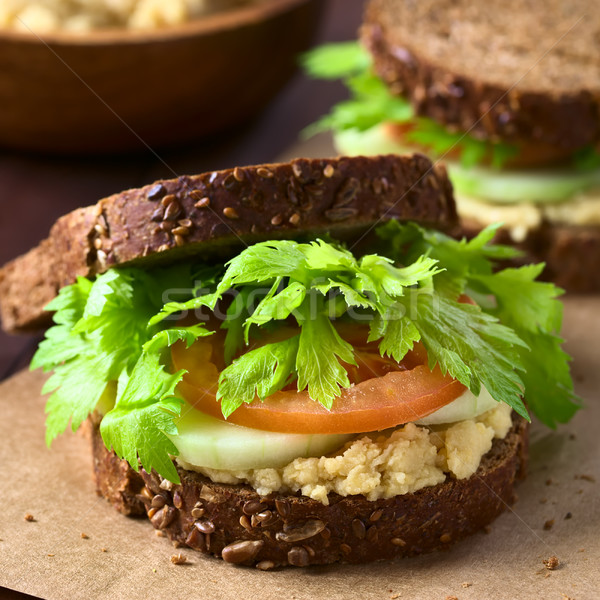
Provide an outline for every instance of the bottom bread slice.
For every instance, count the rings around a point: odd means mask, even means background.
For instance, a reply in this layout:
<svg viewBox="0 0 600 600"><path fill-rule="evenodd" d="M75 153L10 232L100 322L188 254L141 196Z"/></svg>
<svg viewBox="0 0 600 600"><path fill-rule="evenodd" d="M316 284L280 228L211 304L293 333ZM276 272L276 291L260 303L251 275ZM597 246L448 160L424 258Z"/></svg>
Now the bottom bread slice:
<svg viewBox="0 0 600 600"><path fill-rule="evenodd" d="M302 495L271 494L261 497L251 486L219 484L197 473L178 468L181 483L176 485L142 469L138 474L104 446L97 424L93 427L92 441L98 493L111 502L116 509L127 515L147 515L155 528L163 531L170 539L202 552L220 556L227 562L250 565L265 569L287 565L302 566L340 562L359 563L429 552L443 548L485 527L515 501L514 488L516 481L524 476L528 452L528 424L518 416L505 439L496 439L473 476L462 480L449 479L441 484L391 498L369 501L363 496L341 496L330 493L328 506Z"/></svg>

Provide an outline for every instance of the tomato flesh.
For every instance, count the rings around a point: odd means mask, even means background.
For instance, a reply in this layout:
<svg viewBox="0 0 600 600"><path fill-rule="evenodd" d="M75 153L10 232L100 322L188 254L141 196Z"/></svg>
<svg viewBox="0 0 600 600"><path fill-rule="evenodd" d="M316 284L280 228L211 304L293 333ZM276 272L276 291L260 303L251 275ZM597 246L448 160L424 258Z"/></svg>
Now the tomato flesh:
<svg viewBox="0 0 600 600"><path fill-rule="evenodd" d="M357 366L346 365L352 387L341 389L341 394L334 402L330 411L310 398L307 391L296 391L295 383L265 399L242 405L227 418L229 422L257 429L287 433L357 433L382 430L425 417L459 397L467 388L448 375L443 375L438 367L432 371L428 368L426 350L418 343L400 364L390 358L380 356L374 344L365 342L366 336L347 335L341 330L340 335L354 345ZM219 370L215 364L222 351L218 339L203 338L188 348L178 342L171 350L174 368L187 370L178 388L183 397L194 407L217 418L223 419L220 404L216 397Z"/></svg>

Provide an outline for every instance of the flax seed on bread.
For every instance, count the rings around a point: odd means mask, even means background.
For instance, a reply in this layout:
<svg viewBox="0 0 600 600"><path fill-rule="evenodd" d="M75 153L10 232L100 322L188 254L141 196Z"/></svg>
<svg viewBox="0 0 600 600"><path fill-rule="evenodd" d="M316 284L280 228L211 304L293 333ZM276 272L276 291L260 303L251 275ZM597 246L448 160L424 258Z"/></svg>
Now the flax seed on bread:
<svg viewBox="0 0 600 600"><path fill-rule="evenodd" d="M430 117L448 126L486 139L512 141L525 140L556 144L568 152L600 141L600 43L600 5L580 0L569 2L557 0L545 4L510 0L488 3L441 0L372 0L368 5L361 37L373 56L376 71L393 92L409 98L418 115Z"/></svg>
<svg viewBox="0 0 600 600"><path fill-rule="evenodd" d="M182 484L176 485L160 478L155 472L135 471L104 446L96 424L93 434L93 451L98 493L124 514L148 516L156 529L165 532L170 539L202 552L222 557L226 561L267 569L286 565L303 566L341 562L356 563L414 555L449 547L453 543L486 527L514 501L514 485L524 474L528 452L528 425L522 418L514 416L512 428L504 439L496 439L474 475L464 480L449 479L444 483L388 499L369 501L363 496L340 496L330 493L328 506L302 495L271 494L263 497L247 485L231 485L215 483L198 473L178 468Z"/></svg>
<svg viewBox="0 0 600 600"><path fill-rule="evenodd" d="M101 200L96 205L79 209L59 219L39 246L0 269L0 314L4 331L15 333L43 328L49 324L50 315L42 309L63 286L73 283L77 276L92 277L114 266L162 264L195 254L201 259L214 255L230 256L233 249L245 243L264 239L330 232L341 238L366 230L376 223L393 218L437 225L448 230L457 224L451 185L443 168L433 168L429 159L421 155L329 159L299 159L287 164L273 164L223 170L158 182L140 189L128 190Z"/></svg>

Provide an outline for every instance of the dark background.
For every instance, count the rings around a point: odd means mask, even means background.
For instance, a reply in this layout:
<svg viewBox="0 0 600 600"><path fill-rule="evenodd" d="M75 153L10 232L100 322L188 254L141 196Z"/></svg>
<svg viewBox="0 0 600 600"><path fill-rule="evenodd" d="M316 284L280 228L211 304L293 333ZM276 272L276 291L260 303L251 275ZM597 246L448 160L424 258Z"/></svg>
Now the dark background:
<svg viewBox="0 0 600 600"><path fill-rule="evenodd" d="M101 198L124 189L141 186L158 179L236 166L269 162L297 140L300 130L326 112L333 103L344 97L345 92L340 83L309 80L300 71L259 116L242 128L182 148L125 156L93 158L34 156L0 149L0 265L30 249L46 236L51 226L58 217L78 207L93 204ZM314 43L354 39L361 19L363 0L327 0L324 18ZM13 337L0 332L0 381L26 365L39 339L34 337Z"/></svg>

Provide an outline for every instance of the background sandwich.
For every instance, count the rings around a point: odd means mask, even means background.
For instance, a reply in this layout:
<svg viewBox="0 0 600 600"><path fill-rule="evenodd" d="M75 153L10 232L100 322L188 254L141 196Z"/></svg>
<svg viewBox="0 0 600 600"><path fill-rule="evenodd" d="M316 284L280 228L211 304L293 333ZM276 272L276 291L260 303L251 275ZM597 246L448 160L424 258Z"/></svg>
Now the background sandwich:
<svg viewBox="0 0 600 600"><path fill-rule="evenodd" d="M422 156L297 160L290 164L240 168L163 182L115 195L60 219L44 243L0 270L0 304L5 327L20 331L44 322L43 304L60 290L47 308L56 314L31 366L55 371L46 386L48 442L70 425L76 429L90 414L94 423L93 443L98 490L125 514L147 514L155 527L190 547L264 569L286 564L302 566L340 561L357 562L425 552L445 546L486 525L512 501L514 484L526 460L528 412L522 399L550 427L569 419L578 407L559 337L561 310L555 286L536 282L537 265L493 273L493 260L512 256L511 249L488 245L495 229L488 229L471 242L458 242L429 227L453 228L456 216L448 177Z"/></svg>
<svg viewBox="0 0 600 600"><path fill-rule="evenodd" d="M600 277L597 265L600 261L600 129L597 31L600 27L600 9L585 2L519 3L508 0L487 5L439 0L416 3L404 0L373 0L368 3L360 36L362 43L334 45L315 50L305 58L308 72L317 77L345 79L353 98L338 105L311 130L334 129L337 147L343 155L421 150L445 160L456 192L457 205L465 233L471 235L490 223L503 222L498 239L521 246L530 261L546 261L546 276L571 291L592 291L600 289Z"/></svg>

